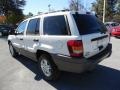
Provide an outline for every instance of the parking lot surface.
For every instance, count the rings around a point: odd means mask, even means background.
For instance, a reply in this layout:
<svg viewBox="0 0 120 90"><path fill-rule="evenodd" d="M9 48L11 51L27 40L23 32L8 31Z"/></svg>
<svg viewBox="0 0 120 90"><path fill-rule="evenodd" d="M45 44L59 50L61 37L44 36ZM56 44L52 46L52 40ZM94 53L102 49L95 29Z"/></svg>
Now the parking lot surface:
<svg viewBox="0 0 120 90"><path fill-rule="evenodd" d="M41 75L38 75L37 63L32 61L29 59L25 57L22 57L14 58L10 55L7 43L7 38L5 37L0 37L0 90L57 90L55 89L62 90L120 90L120 39L113 38L112 36L111 41L111 42L113 45L112 56L108 58L101 62L93 72L88 72L83 74L79 74L64 72L63 71L61 77L58 81L48 82L42 79Z"/></svg>

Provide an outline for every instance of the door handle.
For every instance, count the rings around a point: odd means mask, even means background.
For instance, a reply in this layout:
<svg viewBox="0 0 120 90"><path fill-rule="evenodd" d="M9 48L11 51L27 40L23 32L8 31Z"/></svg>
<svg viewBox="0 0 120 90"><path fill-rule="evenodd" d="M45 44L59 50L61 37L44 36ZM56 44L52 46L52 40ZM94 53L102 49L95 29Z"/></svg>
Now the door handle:
<svg viewBox="0 0 120 90"><path fill-rule="evenodd" d="M37 39L32 40L35 42L39 42L39 40Z"/></svg>
<svg viewBox="0 0 120 90"><path fill-rule="evenodd" d="M23 40L23 38L20 38L20 40Z"/></svg>

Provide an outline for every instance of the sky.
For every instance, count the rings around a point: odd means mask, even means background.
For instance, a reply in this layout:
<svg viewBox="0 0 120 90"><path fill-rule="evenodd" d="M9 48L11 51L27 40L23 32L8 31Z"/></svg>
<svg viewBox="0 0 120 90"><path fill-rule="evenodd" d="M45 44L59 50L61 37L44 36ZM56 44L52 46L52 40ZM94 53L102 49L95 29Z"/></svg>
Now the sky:
<svg viewBox="0 0 120 90"><path fill-rule="evenodd" d="M26 0L26 4L23 9L24 9L23 13L24 11L24 14L28 14L30 12L34 14L35 15L39 12L48 12L49 9L48 6L50 4L52 9L57 10L62 10L64 8L68 8L69 6L69 1L71 0ZM89 10L91 6L91 3L95 2L95 0L81 0L81 2L84 6L84 7L88 9L86 10Z"/></svg>

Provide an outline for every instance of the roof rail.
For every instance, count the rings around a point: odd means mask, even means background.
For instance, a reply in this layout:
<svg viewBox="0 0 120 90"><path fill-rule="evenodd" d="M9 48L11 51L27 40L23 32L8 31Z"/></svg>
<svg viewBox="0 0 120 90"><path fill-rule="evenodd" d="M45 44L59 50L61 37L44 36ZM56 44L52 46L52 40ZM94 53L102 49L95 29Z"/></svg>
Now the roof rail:
<svg viewBox="0 0 120 90"><path fill-rule="evenodd" d="M53 11L42 13L38 15L33 15L36 16L37 16L45 14L53 13L57 12L61 12L70 11L69 9L63 9L65 10L61 10Z"/></svg>
<svg viewBox="0 0 120 90"><path fill-rule="evenodd" d="M65 10L60 10L47 12L45 13L41 13L43 14L47 14L51 13L60 12L71 11L68 9L63 9Z"/></svg>

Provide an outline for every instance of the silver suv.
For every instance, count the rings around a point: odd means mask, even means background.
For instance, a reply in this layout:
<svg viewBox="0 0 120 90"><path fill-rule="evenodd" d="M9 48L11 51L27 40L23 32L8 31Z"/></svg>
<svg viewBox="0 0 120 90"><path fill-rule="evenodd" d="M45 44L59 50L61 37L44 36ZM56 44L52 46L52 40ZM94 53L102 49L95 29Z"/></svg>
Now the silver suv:
<svg viewBox="0 0 120 90"><path fill-rule="evenodd" d="M81 13L77 12L65 11L59 11L61 12L57 12L39 15L31 18L29 18L20 23L20 24L17 29L16 34L17 35L10 35L8 38L8 42L10 51L12 56L14 57L20 54L21 54L38 62L38 66L42 73L45 79L49 80L53 80L57 79L59 75L61 70L64 71L79 73L90 70L93 70L98 63L106 58L111 55L111 50L110 37L104 25L94 16L85 12Z"/></svg>

